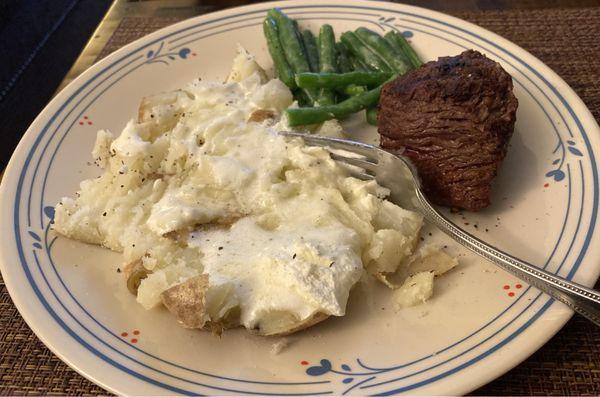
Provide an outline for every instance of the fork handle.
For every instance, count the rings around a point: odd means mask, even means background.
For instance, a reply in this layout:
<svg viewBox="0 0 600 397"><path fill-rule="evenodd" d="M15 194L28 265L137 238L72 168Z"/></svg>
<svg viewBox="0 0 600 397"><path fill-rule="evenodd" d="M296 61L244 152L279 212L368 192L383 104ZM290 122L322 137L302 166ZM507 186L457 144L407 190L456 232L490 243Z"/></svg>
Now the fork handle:
<svg viewBox="0 0 600 397"><path fill-rule="evenodd" d="M600 293L594 290L555 275L512 256L494 247L487 244L461 229L434 208L420 190L417 188L417 198L420 202L424 217L456 241L488 260L566 305L578 313L600 326Z"/></svg>

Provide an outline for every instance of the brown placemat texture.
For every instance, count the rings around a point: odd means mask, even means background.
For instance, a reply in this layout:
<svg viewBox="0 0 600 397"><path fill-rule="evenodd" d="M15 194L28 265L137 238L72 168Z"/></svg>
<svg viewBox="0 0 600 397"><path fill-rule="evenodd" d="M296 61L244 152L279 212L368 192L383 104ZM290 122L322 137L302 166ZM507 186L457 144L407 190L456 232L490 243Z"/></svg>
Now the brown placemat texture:
<svg viewBox="0 0 600 397"><path fill-rule="evenodd" d="M501 35L525 48L551 67L573 87L595 116L596 120L600 119L600 8L510 11L462 12L455 15L480 25ZM505 375L473 393L479 395L600 395L600 329L576 314L573 319L547 344L523 363ZM0 395L60 395L107 394L104 390L88 381L67 366L46 348L29 329L14 306L0 277ZM178 18L125 18L107 44L100 57L104 56L132 41L160 28L178 21Z"/></svg>

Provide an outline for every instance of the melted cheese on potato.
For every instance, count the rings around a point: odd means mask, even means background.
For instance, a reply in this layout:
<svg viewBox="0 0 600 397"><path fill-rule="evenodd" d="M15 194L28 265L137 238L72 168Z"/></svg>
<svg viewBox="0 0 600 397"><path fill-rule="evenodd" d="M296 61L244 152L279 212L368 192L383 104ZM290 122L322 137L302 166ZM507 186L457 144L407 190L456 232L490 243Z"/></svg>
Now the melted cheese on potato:
<svg viewBox="0 0 600 397"><path fill-rule="evenodd" d="M325 149L306 146L302 140L282 137L276 131L288 128L280 114L293 102L289 89L277 79L265 81L263 72L248 54L243 53L236 60L236 69L227 83L195 81L181 90L143 99L137 120L130 121L116 139L107 131L99 131L93 155L104 171L98 178L84 181L76 198L65 198L57 205L54 228L63 235L123 252L126 262L140 259L151 274L141 282L136 299L146 308L157 306L164 291L201 274L208 274L206 321L218 322L235 308L238 313L237 323L253 330L276 315L289 316L299 323L318 313L340 316L344 314L350 290L367 270L373 273L394 272L413 251L422 221L421 216L385 201L388 191L372 181L367 182L350 177L347 170L332 160ZM256 110L267 116L265 120L253 121Z"/></svg>

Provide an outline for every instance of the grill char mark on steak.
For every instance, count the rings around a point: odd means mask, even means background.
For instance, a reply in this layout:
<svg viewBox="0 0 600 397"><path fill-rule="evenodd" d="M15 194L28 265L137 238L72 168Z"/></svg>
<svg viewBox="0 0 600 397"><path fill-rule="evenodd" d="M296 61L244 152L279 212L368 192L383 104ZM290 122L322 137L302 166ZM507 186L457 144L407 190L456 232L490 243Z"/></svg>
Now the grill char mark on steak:
<svg viewBox="0 0 600 397"><path fill-rule="evenodd" d="M512 78L499 64L472 50L468 50L457 56L440 58L402 76L387 84L383 88L379 104L378 121L382 147L389 150L403 149L406 156L410 157L418 169L426 195L437 204L476 211L490 205L491 183L507 151L508 143L513 132L518 102L512 91Z"/></svg>

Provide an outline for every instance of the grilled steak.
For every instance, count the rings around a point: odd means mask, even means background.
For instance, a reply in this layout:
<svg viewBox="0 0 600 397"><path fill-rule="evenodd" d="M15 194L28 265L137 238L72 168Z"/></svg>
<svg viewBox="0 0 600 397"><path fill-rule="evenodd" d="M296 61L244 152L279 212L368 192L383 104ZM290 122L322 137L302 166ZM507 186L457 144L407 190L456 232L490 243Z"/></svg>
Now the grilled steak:
<svg viewBox="0 0 600 397"><path fill-rule="evenodd" d="M403 154L411 158L418 170L427 196L437 204L476 211L490 205L491 183L506 153L509 140L513 132L518 102L512 91L513 86L511 77L499 64L472 50L468 50L457 56L440 58L402 76L387 84L383 88L379 104L378 121L382 147L389 150L403 150Z"/></svg>

